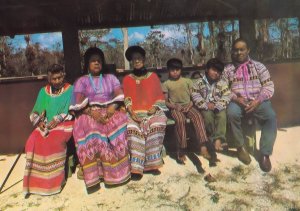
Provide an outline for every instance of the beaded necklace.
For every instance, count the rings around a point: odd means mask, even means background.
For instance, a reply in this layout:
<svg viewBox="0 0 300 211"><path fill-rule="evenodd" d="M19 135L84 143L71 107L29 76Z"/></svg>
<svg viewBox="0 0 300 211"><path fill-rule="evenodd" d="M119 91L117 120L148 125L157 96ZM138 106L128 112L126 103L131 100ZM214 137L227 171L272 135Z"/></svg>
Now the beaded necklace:
<svg viewBox="0 0 300 211"><path fill-rule="evenodd" d="M96 93L100 93L101 92L102 84L103 77L102 74L100 74L99 79L99 88L97 88L94 82L91 74L89 74L89 77L90 83L93 88L95 92Z"/></svg>
<svg viewBox="0 0 300 211"><path fill-rule="evenodd" d="M55 96L59 95L64 92L64 87L61 87L55 94L52 90L52 86L50 84L50 91L49 89L50 94L49 92L50 96Z"/></svg>

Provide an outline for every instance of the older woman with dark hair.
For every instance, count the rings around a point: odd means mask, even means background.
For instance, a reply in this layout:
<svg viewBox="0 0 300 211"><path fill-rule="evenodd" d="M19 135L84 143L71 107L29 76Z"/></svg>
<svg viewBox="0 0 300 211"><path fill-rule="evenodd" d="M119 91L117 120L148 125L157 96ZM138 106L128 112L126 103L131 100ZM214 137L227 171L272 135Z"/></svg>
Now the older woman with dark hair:
<svg viewBox="0 0 300 211"><path fill-rule="evenodd" d="M160 81L156 73L150 72L145 68L145 50L139 46L131 46L126 50L125 55L129 62L130 60L134 69L132 73L124 77L123 82L125 100L125 104L129 115L128 128L128 137L131 159L131 172L134 179L141 179L144 172L150 172L153 174L160 174L159 168L162 167L163 163L161 152L163 145L163 141L165 133L167 118L164 113L164 111L168 110L165 104L165 99L161 87Z"/></svg>
<svg viewBox="0 0 300 211"><path fill-rule="evenodd" d="M40 90L35 104L30 116L30 120L35 128L27 140L25 149L26 155L26 163L25 172L23 180L23 190L26 197L30 194L49 195L60 193L65 182L65 174L64 170L66 157L66 142L71 138L73 126L72 116L68 114L68 109L70 104L73 87L64 81L65 73L63 66L56 64L49 66L47 73L48 77L48 84Z"/></svg>
<svg viewBox="0 0 300 211"><path fill-rule="evenodd" d="M88 49L85 53L84 58L84 69L87 74L81 77L75 82L72 103L70 110L74 111L76 115L73 134L77 148L77 153L81 165L83 169L84 178L88 193L93 192L100 188L100 179L103 178L105 183L111 185L123 183L130 178L130 167L126 137L127 118L126 114L118 110L119 103L123 101L124 97L120 83L114 75L108 73L103 52L98 48L93 47Z"/></svg>

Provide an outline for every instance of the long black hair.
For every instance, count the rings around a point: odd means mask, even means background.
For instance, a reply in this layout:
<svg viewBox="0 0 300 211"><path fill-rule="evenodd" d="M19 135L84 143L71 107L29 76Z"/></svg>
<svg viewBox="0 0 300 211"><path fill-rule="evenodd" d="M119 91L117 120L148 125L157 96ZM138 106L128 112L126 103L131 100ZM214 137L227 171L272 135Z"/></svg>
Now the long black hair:
<svg viewBox="0 0 300 211"><path fill-rule="evenodd" d="M87 74L89 73L88 71L89 65L89 61L92 55L99 55L101 59L102 63L102 68L101 73L103 74L107 74L109 73L109 69L107 67L104 54L102 50L96 47L91 47L87 49L84 55L84 63L83 74Z"/></svg>

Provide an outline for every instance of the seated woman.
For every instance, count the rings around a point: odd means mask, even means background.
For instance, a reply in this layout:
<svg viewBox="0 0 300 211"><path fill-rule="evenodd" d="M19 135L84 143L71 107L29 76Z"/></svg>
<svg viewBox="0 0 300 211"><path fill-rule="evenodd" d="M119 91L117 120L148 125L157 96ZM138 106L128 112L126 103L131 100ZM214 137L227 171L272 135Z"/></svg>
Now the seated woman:
<svg viewBox="0 0 300 211"><path fill-rule="evenodd" d="M163 112L167 110L164 97L159 79L155 73L148 72L144 65L145 59L145 53L144 49L138 46L131 46L126 50L125 55L128 61L131 61L134 69L132 74L125 76L123 83L125 99L125 104L130 117L128 124L128 139L131 158L131 173L134 174L134 179L140 179L145 171L151 171L155 174L159 174L159 169L163 164L161 153L165 131L167 118Z"/></svg>
<svg viewBox="0 0 300 211"><path fill-rule="evenodd" d="M73 87L69 84L64 82L65 73L64 69L61 65L53 64L48 70L48 82L50 83L41 89L33 109L30 115L30 119L35 128L28 139L25 147L26 157L26 162L25 173L23 181L23 190L26 197L29 193L44 195L49 195L59 193L65 183L65 174L64 170L66 157L66 142L71 138L73 126L72 116L68 114L68 110L71 99Z"/></svg>
<svg viewBox="0 0 300 211"><path fill-rule="evenodd" d="M92 193L100 188L100 179L103 178L105 183L110 185L125 183L130 177L130 167L126 135L127 117L125 113L117 110L118 103L123 101L124 97L119 80L113 75L108 73L106 66L104 54L99 48L94 47L89 49L85 52L84 59L84 70L86 74L78 79L74 85L74 89L72 103L70 110L75 112L76 116L73 134L77 149L77 154L81 165L83 169L84 179L88 193Z"/></svg>

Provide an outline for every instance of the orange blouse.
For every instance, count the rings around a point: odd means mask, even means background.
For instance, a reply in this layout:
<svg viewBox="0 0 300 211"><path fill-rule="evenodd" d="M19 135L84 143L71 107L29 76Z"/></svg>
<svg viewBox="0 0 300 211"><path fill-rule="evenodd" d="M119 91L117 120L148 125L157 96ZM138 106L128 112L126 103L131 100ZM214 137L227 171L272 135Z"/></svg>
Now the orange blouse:
<svg viewBox="0 0 300 211"><path fill-rule="evenodd" d="M145 111L150 110L152 106L156 106L163 110L166 110L165 103L165 99L161 87L160 81L158 77L155 73L149 72L144 76L140 77L130 74L124 77L123 82L123 86L126 106L132 105L133 111Z"/></svg>

